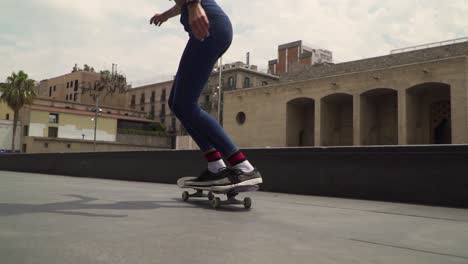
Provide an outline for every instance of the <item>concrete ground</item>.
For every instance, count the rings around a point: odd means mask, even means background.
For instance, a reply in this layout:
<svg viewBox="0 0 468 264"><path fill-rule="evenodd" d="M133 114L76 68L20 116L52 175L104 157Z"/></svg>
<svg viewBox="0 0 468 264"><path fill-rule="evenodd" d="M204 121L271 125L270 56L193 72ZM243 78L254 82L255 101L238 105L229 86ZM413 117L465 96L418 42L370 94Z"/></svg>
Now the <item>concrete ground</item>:
<svg viewBox="0 0 468 264"><path fill-rule="evenodd" d="M180 200L181 190L172 185L79 178L0 171L0 263L132 263L347 263L468 263L468 210L381 202L268 193L251 193L253 209L248 211L236 206L214 211L204 199L197 202L185 203Z"/></svg>

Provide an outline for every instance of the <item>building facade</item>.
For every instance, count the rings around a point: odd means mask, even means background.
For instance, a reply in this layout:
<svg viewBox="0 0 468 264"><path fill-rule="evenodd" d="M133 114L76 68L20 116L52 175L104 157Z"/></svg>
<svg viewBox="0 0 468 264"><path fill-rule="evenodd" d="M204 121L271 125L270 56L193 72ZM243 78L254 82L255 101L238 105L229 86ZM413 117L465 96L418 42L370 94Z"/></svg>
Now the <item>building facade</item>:
<svg viewBox="0 0 468 264"><path fill-rule="evenodd" d="M7 151L12 151L13 124L13 120L14 114L13 110L4 102L0 102L0 152ZM15 142L15 149L18 150L20 149L20 139L19 132L21 129L21 123L19 120L16 129L17 132Z"/></svg>
<svg viewBox="0 0 468 264"><path fill-rule="evenodd" d="M61 101L37 98L33 104L24 106L20 113L20 119L24 125L19 127L18 136L22 138L22 152L79 151L86 151L93 147L95 129L96 127L96 140L103 150L126 150L139 149L147 147L160 148L170 148L170 143L166 137L156 137L137 135L151 125L152 121L143 117L144 113L123 109L103 107L99 109L97 122L95 122L95 106Z"/></svg>
<svg viewBox="0 0 468 264"><path fill-rule="evenodd" d="M304 44L302 40L284 44L278 46L278 59L270 60L268 64L268 73L276 75L280 75L289 72L290 66L294 64L311 65L319 64L324 63L333 63L333 56L332 52L324 49L317 48L313 48L312 46Z"/></svg>
<svg viewBox="0 0 468 264"><path fill-rule="evenodd" d="M289 72L281 76L280 84L234 91L225 93L224 126L228 133L240 147L347 146L358 145L454 144L468 144L468 42L423 49L337 64L314 65L292 64Z"/></svg>
<svg viewBox="0 0 468 264"><path fill-rule="evenodd" d="M56 77L40 81L39 85L36 87L38 98L64 101L72 103L85 104L95 104L93 90L97 81L101 79L101 73L79 70L74 72ZM113 93L105 93L103 92L99 99L99 104L103 106L122 108L125 106L126 100L126 94L117 92Z"/></svg>

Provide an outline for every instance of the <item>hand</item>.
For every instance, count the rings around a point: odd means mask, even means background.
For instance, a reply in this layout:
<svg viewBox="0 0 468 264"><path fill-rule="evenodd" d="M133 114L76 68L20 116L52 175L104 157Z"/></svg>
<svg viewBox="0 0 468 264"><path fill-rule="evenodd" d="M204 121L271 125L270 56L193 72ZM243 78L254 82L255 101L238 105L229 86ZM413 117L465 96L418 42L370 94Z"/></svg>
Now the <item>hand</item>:
<svg viewBox="0 0 468 264"><path fill-rule="evenodd" d="M156 26L160 26L165 22L169 19L168 18L165 14L166 13L161 14L157 13L150 19L150 25L153 24Z"/></svg>
<svg viewBox="0 0 468 264"><path fill-rule="evenodd" d="M191 27L192 31L192 32L197 39L203 41L204 39L205 38L209 36L209 21L207 16L203 8L200 3L193 3L189 5L189 23Z"/></svg>

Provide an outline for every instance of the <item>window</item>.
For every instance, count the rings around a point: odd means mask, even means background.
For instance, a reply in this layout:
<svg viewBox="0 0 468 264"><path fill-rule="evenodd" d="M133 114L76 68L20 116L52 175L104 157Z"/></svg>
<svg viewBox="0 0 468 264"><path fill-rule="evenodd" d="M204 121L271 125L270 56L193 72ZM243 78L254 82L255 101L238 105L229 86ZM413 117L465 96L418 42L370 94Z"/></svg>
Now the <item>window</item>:
<svg viewBox="0 0 468 264"><path fill-rule="evenodd" d="M152 105L151 106L150 114L153 119L154 119L155 113L155 107L156 106Z"/></svg>
<svg viewBox="0 0 468 264"><path fill-rule="evenodd" d="M155 102L155 91L152 91L151 94L150 102L153 103Z"/></svg>
<svg viewBox="0 0 468 264"><path fill-rule="evenodd" d="M78 95L78 93L75 93L73 99L75 101L77 101Z"/></svg>
<svg viewBox="0 0 468 264"><path fill-rule="evenodd" d="M28 136L29 134L29 126L27 125L26 124L23 128L23 136Z"/></svg>
<svg viewBox="0 0 468 264"><path fill-rule="evenodd" d="M235 88L235 84L234 79L233 77L229 77L228 80L228 87L232 89L233 88Z"/></svg>
<svg viewBox="0 0 468 264"><path fill-rule="evenodd" d="M132 95L131 99L131 103L129 104L131 104L131 108L135 108L136 99L136 95Z"/></svg>
<svg viewBox="0 0 468 264"><path fill-rule="evenodd" d="M163 89L161 96L161 101L164 102L166 101L166 89Z"/></svg>
<svg viewBox="0 0 468 264"><path fill-rule="evenodd" d="M69 88L69 82L67 82L67 86L65 87Z"/></svg>
<svg viewBox="0 0 468 264"><path fill-rule="evenodd" d="M143 92L140 97L140 104L144 104L145 102L145 95Z"/></svg>
<svg viewBox="0 0 468 264"><path fill-rule="evenodd" d="M250 78L249 77L245 77L244 82L244 88L249 88L250 86Z"/></svg>
<svg viewBox="0 0 468 264"><path fill-rule="evenodd" d="M44 143L44 147L47 148L48 148L48 143Z"/></svg>
<svg viewBox="0 0 468 264"><path fill-rule="evenodd" d="M49 97L53 96L52 95L52 87L49 87Z"/></svg>
<svg viewBox="0 0 468 264"><path fill-rule="evenodd" d="M173 117L171 120L171 126L173 131L175 132L176 130L176 118Z"/></svg>
<svg viewBox="0 0 468 264"><path fill-rule="evenodd" d="M54 85L53 90L55 93L56 89L56 85Z"/></svg>
<svg viewBox="0 0 468 264"><path fill-rule="evenodd" d="M236 120L239 125L243 125L245 123L246 117L245 113L243 112L239 112L236 117Z"/></svg>
<svg viewBox="0 0 468 264"><path fill-rule="evenodd" d="M10 115L8 114L6 114L6 120L10 120Z"/></svg>
<svg viewBox="0 0 468 264"><path fill-rule="evenodd" d="M75 84L74 91L78 91L79 85L78 80L75 80Z"/></svg>
<svg viewBox="0 0 468 264"><path fill-rule="evenodd" d="M68 93L66 96L66 100L68 100Z"/></svg>
<svg viewBox="0 0 468 264"><path fill-rule="evenodd" d="M49 127L48 130L48 137L53 138L57 138L58 136L58 128L56 127Z"/></svg>
<svg viewBox="0 0 468 264"><path fill-rule="evenodd" d="M73 87L73 81L70 82L70 87Z"/></svg>
<svg viewBox="0 0 468 264"><path fill-rule="evenodd" d="M54 113L50 113L49 116L49 123L51 123L58 124L59 122L59 115Z"/></svg>
<svg viewBox="0 0 468 264"><path fill-rule="evenodd" d="M144 105L140 107L141 112L142 111L145 111L145 106Z"/></svg>
<svg viewBox="0 0 468 264"><path fill-rule="evenodd" d="M262 86L264 86L268 85L268 82L266 81L262 81Z"/></svg>
<svg viewBox="0 0 468 264"><path fill-rule="evenodd" d="M67 148L70 149L71 148L71 144L67 144Z"/></svg>

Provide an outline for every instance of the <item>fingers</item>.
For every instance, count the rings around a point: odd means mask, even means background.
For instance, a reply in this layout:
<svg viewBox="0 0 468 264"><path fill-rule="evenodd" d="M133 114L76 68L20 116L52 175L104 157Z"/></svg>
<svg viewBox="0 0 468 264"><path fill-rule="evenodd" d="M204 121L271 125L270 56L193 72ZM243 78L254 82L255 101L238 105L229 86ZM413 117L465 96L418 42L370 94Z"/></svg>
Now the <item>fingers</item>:
<svg viewBox="0 0 468 264"><path fill-rule="evenodd" d="M156 26L159 26L163 24L167 19L166 18L165 20L161 14L155 14L150 20L150 25L153 24Z"/></svg>
<svg viewBox="0 0 468 264"><path fill-rule="evenodd" d="M192 32L194 35L198 40L202 40L207 37L208 37L209 33L209 21L206 15L202 15L193 20L191 24Z"/></svg>
<svg viewBox="0 0 468 264"><path fill-rule="evenodd" d="M160 27L165 21L161 19L160 15L158 14L154 16L150 19L150 25L153 24L158 27Z"/></svg>

